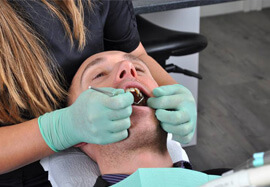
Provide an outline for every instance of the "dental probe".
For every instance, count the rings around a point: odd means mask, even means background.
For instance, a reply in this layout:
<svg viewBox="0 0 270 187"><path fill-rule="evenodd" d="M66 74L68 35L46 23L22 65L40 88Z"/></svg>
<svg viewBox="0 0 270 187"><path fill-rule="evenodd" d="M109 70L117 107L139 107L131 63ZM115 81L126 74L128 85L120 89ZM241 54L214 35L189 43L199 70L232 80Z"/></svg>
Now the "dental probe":
<svg viewBox="0 0 270 187"><path fill-rule="evenodd" d="M102 89L90 86L89 85L88 89L91 89L96 91L102 93L111 97L117 95L115 93L103 90ZM142 95L140 100L137 102L134 101L134 104L138 105L140 103L144 100L144 96Z"/></svg>
<svg viewBox="0 0 270 187"><path fill-rule="evenodd" d="M116 95L112 92L106 91L99 88L94 87L90 86L88 88L96 91L104 94L110 96L111 97Z"/></svg>

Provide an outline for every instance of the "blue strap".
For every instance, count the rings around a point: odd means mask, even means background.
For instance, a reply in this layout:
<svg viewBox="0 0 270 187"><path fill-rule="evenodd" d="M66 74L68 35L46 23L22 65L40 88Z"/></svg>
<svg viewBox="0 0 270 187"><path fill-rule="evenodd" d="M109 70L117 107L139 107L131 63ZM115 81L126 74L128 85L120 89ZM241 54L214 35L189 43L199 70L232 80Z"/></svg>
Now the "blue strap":
<svg viewBox="0 0 270 187"><path fill-rule="evenodd" d="M253 165L254 167L258 167L264 165L264 152L260 152L258 153L254 153L253 156L254 160L253 161Z"/></svg>

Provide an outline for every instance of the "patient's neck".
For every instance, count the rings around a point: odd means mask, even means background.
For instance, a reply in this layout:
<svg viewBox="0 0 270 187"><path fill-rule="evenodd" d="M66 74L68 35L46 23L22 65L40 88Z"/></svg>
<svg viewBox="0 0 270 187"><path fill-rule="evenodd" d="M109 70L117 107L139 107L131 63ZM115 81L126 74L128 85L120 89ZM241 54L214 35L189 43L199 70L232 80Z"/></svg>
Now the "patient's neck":
<svg viewBox="0 0 270 187"><path fill-rule="evenodd" d="M99 166L101 174L132 174L139 168L168 167L172 167L173 164L170 156L168 152L166 144L167 140L167 133L162 129L157 120L153 111L145 114L140 114L140 116L133 120L131 115L131 121L132 125L129 129L129 134L128 138L122 141L111 144L105 145L96 146L96 152L92 149L95 153L95 159Z"/></svg>
<svg viewBox="0 0 270 187"><path fill-rule="evenodd" d="M145 149L146 150L137 150L132 153L133 154L128 153L130 154L113 155L104 157L100 157L97 161L98 164L102 175L107 174L131 174L135 172L138 168L155 168L168 167L172 167L173 164L170 156L167 150L162 152L153 151Z"/></svg>

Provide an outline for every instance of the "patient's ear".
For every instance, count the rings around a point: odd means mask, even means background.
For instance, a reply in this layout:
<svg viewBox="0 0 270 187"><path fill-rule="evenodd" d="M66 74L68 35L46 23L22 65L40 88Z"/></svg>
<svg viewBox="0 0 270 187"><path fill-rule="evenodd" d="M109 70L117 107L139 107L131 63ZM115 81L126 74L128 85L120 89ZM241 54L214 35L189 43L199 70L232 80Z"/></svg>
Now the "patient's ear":
<svg viewBox="0 0 270 187"><path fill-rule="evenodd" d="M81 147L87 144L88 143L83 142L75 145L73 146L75 147Z"/></svg>
<svg viewBox="0 0 270 187"><path fill-rule="evenodd" d="M85 143L79 147L81 150L93 160L96 162L96 145L94 144Z"/></svg>

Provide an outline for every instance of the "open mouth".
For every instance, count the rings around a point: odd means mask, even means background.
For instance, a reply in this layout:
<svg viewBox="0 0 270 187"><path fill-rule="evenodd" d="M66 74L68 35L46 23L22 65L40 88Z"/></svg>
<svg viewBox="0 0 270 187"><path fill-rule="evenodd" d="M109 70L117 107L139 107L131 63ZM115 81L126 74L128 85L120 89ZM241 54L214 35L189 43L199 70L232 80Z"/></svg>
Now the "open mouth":
<svg viewBox="0 0 270 187"><path fill-rule="evenodd" d="M140 106L147 106L147 100L149 97L138 88L128 88L124 91L129 92L131 92L132 93L134 98L134 102L133 105Z"/></svg>

